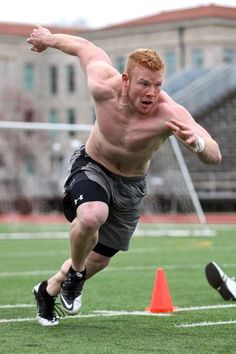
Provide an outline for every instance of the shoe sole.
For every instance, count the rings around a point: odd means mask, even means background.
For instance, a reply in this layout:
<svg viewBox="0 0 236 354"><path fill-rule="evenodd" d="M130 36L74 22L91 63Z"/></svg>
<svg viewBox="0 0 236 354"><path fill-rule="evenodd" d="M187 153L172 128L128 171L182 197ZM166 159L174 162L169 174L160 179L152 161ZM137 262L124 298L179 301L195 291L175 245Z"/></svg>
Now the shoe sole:
<svg viewBox="0 0 236 354"><path fill-rule="evenodd" d="M49 327L50 326L55 326L59 324L59 322L57 321L51 322L46 319L43 318L38 315L37 314L36 319L40 325Z"/></svg>
<svg viewBox="0 0 236 354"><path fill-rule="evenodd" d="M206 277L209 283L213 288L218 289L221 284L222 284L223 280L218 269L218 268L214 262L209 262L205 268L205 271Z"/></svg>
<svg viewBox="0 0 236 354"><path fill-rule="evenodd" d="M233 295L229 290L227 286L227 284L223 277L225 275L225 276L227 280L227 277L220 269L216 264L215 262L209 262L205 268L205 271L206 277L210 285L217 290L224 300L228 301L231 300L235 300L234 296Z"/></svg>

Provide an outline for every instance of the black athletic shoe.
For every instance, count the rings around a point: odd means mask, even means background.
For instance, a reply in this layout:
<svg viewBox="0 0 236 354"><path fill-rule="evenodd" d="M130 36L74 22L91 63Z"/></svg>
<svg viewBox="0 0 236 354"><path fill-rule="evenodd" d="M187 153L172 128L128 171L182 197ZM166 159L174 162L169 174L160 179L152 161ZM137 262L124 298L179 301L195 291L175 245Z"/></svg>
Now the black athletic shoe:
<svg viewBox="0 0 236 354"><path fill-rule="evenodd" d="M205 266L205 271L206 277L210 285L217 290L224 300L236 300L236 281L232 278L228 277L218 265L214 262L210 262Z"/></svg>
<svg viewBox="0 0 236 354"><path fill-rule="evenodd" d="M49 295L44 295L42 291L42 288L47 286L47 281L43 281L35 286L33 289L33 293L35 297L37 304L38 313L36 318L41 325L46 326L53 326L58 324L58 321L57 312L55 309L55 298Z"/></svg>
<svg viewBox="0 0 236 354"><path fill-rule="evenodd" d="M82 291L86 277L86 271L81 272L77 272L70 267L67 277L67 278L62 284L60 295L61 304L63 308L68 314L73 315L79 312L82 304Z"/></svg>

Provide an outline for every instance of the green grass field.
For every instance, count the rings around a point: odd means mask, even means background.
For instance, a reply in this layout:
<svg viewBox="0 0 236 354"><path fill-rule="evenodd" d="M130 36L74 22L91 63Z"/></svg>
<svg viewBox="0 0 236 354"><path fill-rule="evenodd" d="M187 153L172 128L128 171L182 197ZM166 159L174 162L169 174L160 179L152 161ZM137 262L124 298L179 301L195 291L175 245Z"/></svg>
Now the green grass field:
<svg viewBox="0 0 236 354"><path fill-rule="evenodd" d="M42 327L35 321L36 309L31 291L36 283L51 276L69 254L67 238L47 238L47 236L67 229L67 225L0 225L0 354L16 353L20 354L31 353L53 353L104 354L159 353L167 354L236 353L235 339L236 331L236 303L223 301L216 291L209 286L205 278L204 267L209 261L216 260L230 276L236 275L236 226L226 226L218 227L216 237L134 237L129 252L121 252L113 258L110 267L87 282L84 290L81 316L67 317L61 319L59 325L54 327ZM159 266L163 268L167 279L173 304L179 310L169 314L151 315L144 310L150 303L156 271ZM20 231L19 235L12 234Z"/></svg>

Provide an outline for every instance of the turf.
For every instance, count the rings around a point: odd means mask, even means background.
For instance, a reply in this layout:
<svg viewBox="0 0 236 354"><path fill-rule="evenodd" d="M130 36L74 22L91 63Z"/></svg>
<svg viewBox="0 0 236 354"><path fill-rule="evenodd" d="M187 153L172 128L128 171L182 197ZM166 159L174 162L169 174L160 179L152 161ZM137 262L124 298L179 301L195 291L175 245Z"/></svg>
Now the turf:
<svg viewBox="0 0 236 354"><path fill-rule="evenodd" d="M46 239L34 238L34 233L42 232L47 233L47 226L28 225L12 228L1 225L0 232L29 232L33 239L0 239L0 353L73 353L86 354L90 353L103 354L159 353L164 354L179 353L183 354L220 353L235 353L236 316L236 303L223 301L217 292L209 286L205 278L204 267L211 260L216 260L230 276L236 275L235 251L236 247L236 227L218 227L216 237L134 237L129 252L121 252L113 258L109 268L88 281L84 290L82 316L61 319L58 326L48 328L40 326L34 319L36 310L31 291L36 283L51 276L69 254L68 239ZM160 266L164 269L174 306L182 310L163 316L134 315L133 311L143 311L150 303L156 271ZM48 231L66 231L63 225L54 226L48 225ZM126 311L126 314L118 313L108 317L104 311ZM198 327L182 327L186 324L198 324ZM205 309L190 309L190 307L204 307ZM224 305L235 305L227 309ZM210 307L214 305L220 305L215 308ZM11 307L7 305L19 305ZM207 326L202 323L211 324Z"/></svg>

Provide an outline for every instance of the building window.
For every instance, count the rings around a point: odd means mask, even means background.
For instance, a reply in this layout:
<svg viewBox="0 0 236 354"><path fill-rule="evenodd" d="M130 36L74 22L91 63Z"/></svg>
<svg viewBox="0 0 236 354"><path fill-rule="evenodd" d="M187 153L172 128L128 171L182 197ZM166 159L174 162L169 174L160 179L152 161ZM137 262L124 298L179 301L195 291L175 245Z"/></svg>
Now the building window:
<svg viewBox="0 0 236 354"><path fill-rule="evenodd" d="M32 156L28 156L24 158L25 171L27 175L35 175L35 162L33 157Z"/></svg>
<svg viewBox="0 0 236 354"><path fill-rule="evenodd" d="M167 51L165 55L165 61L166 71L166 75L169 76L174 75L172 74L176 73L177 67L177 59L175 51Z"/></svg>
<svg viewBox="0 0 236 354"><path fill-rule="evenodd" d="M223 51L223 62L226 63L233 63L234 61L234 54L233 49L229 48L224 48Z"/></svg>
<svg viewBox="0 0 236 354"><path fill-rule="evenodd" d="M51 111L50 109L49 122L52 123L58 123L58 111L54 109L52 109Z"/></svg>
<svg viewBox="0 0 236 354"><path fill-rule="evenodd" d="M57 124L59 119L58 115L58 111L54 109L52 109L51 111L50 109L49 118L49 122L55 124L56 122ZM51 133L51 137L53 141L55 140L58 132L55 130L51 130L50 133Z"/></svg>
<svg viewBox="0 0 236 354"><path fill-rule="evenodd" d="M35 87L35 74L34 65L30 63L26 63L24 66L23 81L24 79L24 87L26 91L33 91Z"/></svg>
<svg viewBox="0 0 236 354"><path fill-rule="evenodd" d="M194 68L199 67L203 67L203 53L201 49L197 48L195 48L194 50L193 48L192 55L192 65Z"/></svg>
<svg viewBox="0 0 236 354"><path fill-rule="evenodd" d="M75 92L75 69L74 65L68 65L66 69L67 73L67 78L66 76L67 82L67 86L68 92Z"/></svg>
<svg viewBox="0 0 236 354"><path fill-rule="evenodd" d="M76 122L76 117L75 110L73 109L68 109L67 114L67 120L68 124L75 124ZM76 132L74 131L69 131L69 136L74 136Z"/></svg>
<svg viewBox="0 0 236 354"><path fill-rule="evenodd" d="M55 66L53 65L49 67L49 79L50 91L52 94L56 94L58 91L58 68Z"/></svg>
<svg viewBox="0 0 236 354"><path fill-rule="evenodd" d="M125 68L125 58L122 56L118 56L117 58L116 56L115 63L116 63L115 66L117 70L121 73L123 73Z"/></svg>

